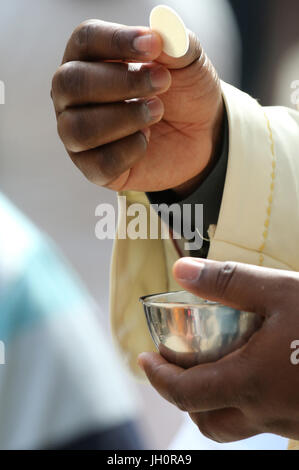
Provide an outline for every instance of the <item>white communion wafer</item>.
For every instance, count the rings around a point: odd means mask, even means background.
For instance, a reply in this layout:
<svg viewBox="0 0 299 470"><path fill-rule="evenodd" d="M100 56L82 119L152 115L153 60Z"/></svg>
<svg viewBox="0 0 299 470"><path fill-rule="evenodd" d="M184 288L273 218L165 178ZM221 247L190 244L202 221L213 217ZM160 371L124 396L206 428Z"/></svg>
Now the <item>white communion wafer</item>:
<svg viewBox="0 0 299 470"><path fill-rule="evenodd" d="M150 15L150 25L151 29L157 32L161 35L164 44L163 51L168 55L175 58L183 57L189 49L189 36L183 21L177 13L170 7L163 5L159 5L153 9Z"/></svg>

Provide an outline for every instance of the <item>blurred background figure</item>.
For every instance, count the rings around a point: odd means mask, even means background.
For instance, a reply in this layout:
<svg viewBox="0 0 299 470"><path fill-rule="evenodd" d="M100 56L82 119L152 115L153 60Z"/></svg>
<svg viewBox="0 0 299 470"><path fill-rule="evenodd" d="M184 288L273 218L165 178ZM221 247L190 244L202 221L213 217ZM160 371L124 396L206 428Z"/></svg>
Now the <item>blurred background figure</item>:
<svg viewBox="0 0 299 470"><path fill-rule="evenodd" d="M6 239L0 254L0 264L9 294L5 303L0 303L0 338L7 341L7 363L0 371L0 447L84 446L92 443L96 447L102 444L97 441L101 428L122 427L134 420L136 397L127 392L119 399L116 390L127 390L120 385L123 374L109 346L108 310L109 268L112 241L97 241L94 232L96 222L95 209L99 203L108 202L116 206L115 195L85 181L68 158L57 136L55 119L50 98L51 77L60 63L66 42L75 27L85 19L95 18L132 25L148 25L150 9L162 1L133 0L11 0L1 5L0 26L0 79L6 84L6 104L0 107L0 188L18 207L55 241L91 292L100 312L105 312L103 319L104 336L99 325L96 310L82 287L35 229L29 228L33 240L27 245L28 222L1 196L1 230L7 222L10 228L0 235ZM239 35L232 11L226 0L168 0L164 2L173 7L181 14L189 28L196 32L223 79L239 86L241 52ZM166 448L182 422L182 414L166 403L148 386L140 385L141 425L150 448ZM130 435L136 446L140 445L131 426ZM132 444L122 442L120 433L119 446ZM85 440L91 433L94 440ZM106 391L111 393L110 402Z"/></svg>
<svg viewBox="0 0 299 470"><path fill-rule="evenodd" d="M52 245L4 196L0 195L0 336L5 348L6 365L0 365L0 449L141 449L144 445L134 422L137 417L137 400L128 384L115 352L107 342L103 333L98 309L81 284Z"/></svg>

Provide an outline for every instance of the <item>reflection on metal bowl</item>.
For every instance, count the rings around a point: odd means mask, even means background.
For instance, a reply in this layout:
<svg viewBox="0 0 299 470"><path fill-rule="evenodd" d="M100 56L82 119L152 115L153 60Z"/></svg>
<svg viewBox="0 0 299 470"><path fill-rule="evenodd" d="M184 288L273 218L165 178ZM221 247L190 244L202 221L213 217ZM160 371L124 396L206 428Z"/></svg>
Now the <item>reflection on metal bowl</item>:
<svg viewBox="0 0 299 470"><path fill-rule="evenodd" d="M201 299L187 292L183 291L147 296L140 299L143 305L149 329L154 342L161 355L169 361L182 367L187 368L200 364L216 361L244 345L249 339L262 325L262 317L257 314L241 311L213 302Z"/></svg>

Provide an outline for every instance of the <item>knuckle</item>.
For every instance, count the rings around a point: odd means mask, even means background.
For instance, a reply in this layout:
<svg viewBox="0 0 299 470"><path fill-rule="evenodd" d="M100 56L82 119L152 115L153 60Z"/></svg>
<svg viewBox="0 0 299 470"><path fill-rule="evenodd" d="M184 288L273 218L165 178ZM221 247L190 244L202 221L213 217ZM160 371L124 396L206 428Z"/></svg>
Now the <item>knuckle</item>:
<svg viewBox="0 0 299 470"><path fill-rule="evenodd" d="M105 145L102 146L96 157L96 166L100 169L102 177L105 181L105 184L109 184L126 171L134 166L137 161L141 158L146 150L147 144L146 146L145 140L140 132L129 137L130 141L130 145L124 145L120 142L116 142Z"/></svg>
<svg viewBox="0 0 299 470"><path fill-rule="evenodd" d="M279 284L277 289L276 290L277 294L280 294L280 298L281 304L284 304L286 299L290 299L295 300L294 306L295 305L297 304L296 299L298 298L299 282L299 278L297 274L295 276L291 273L284 273L284 276L279 280Z"/></svg>
<svg viewBox="0 0 299 470"><path fill-rule="evenodd" d="M58 121L58 132L67 149L75 153L80 152L85 149L86 141L86 124L84 114L79 112L74 112L67 110L60 114Z"/></svg>
<svg viewBox="0 0 299 470"><path fill-rule="evenodd" d="M114 50L118 52L122 52L123 50L123 32L121 28L116 28L113 32L111 36L111 50Z"/></svg>
<svg viewBox="0 0 299 470"><path fill-rule="evenodd" d="M106 171L106 167L107 163L106 159L107 155L103 148L101 147L93 150L91 154L87 151L82 153L76 153L69 151L69 153L73 162L81 172L86 179L90 182L94 184L99 186L103 186L109 183L109 179L110 175L107 176Z"/></svg>
<svg viewBox="0 0 299 470"><path fill-rule="evenodd" d="M64 64L58 69L53 78L52 83L52 88L54 96L57 96L66 103L67 101L78 94L82 85L83 77L82 73L80 68L76 62L69 62Z"/></svg>
<svg viewBox="0 0 299 470"><path fill-rule="evenodd" d="M224 296L227 292L234 281L237 269L237 263L231 262L226 262L221 266L217 274L216 281L215 290L217 295L220 297Z"/></svg>
<svg viewBox="0 0 299 470"><path fill-rule="evenodd" d="M57 125L58 133L61 139L67 148L67 145L68 135L67 135L69 127L68 122L68 117L65 112L64 112L60 114L57 119Z"/></svg>
<svg viewBox="0 0 299 470"><path fill-rule="evenodd" d="M116 150L115 145L103 145L97 154L97 165L100 170L102 176L106 183L108 183L112 181L122 173L122 169L120 163L120 152Z"/></svg>
<svg viewBox="0 0 299 470"><path fill-rule="evenodd" d="M52 80L52 92L54 96L54 97L63 94L64 88L64 81L63 76L65 67L64 66L59 67L55 73Z"/></svg>
<svg viewBox="0 0 299 470"><path fill-rule="evenodd" d="M81 169L81 171L87 180L91 183L99 186L103 186L106 182L105 176L104 176L102 171L99 172L92 168L93 167L86 166L82 166Z"/></svg>
<svg viewBox="0 0 299 470"><path fill-rule="evenodd" d="M103 179L100 172L97 172L97 168L92 164L91 164L90 160L85 158L88 155L84 154L78 154L70 153L72 160L87 180L92 183L101 186L103 183Z"/></svg>
<svg viewBox="0 0 299 470"><path fill-rule="evenodd" d="M57 123L58 134L66 147L67 149L68 147L68 131L70 126L68 121L69 119L68 115L64 112L58 116Z"/></svg>
<svg viewBox="0 0 299 470"><path fill-rule="evenodd" d="M94 20L86 20L79 25L75 30L71 38L71 42L73 42L80 57L88 57L89 53L89 47L91 38L95 23Z"/></svg>
<svg viewBox="0 0 299 470"><path fill-rule="evenodd" d="M57 93L58 87L59 89L58 85L60 70L60 68L58 68L54 75L52 79L51 88L51 96L53 100L55 100Z"/></svg>

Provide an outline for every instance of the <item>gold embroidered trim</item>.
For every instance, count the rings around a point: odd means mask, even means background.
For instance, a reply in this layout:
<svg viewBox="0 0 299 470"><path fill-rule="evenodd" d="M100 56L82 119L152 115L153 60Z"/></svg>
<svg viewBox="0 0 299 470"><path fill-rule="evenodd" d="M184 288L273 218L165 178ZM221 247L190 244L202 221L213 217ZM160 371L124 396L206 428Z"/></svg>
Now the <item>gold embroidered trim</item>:
<svg viewBox="0 0 299 470"><path fill-rule="evenodd" d="M272 161L272 168L271 177L270 192L268 200L267 214L266 219L264 224L263 241L259 249L260 257L260 266L263 266L264 262L264 252L269 233L270 220L271 218L273 203L273 199L275 186L276 174L276 162L275 147L272 129L268 116L264 112L267 123L267 127L269 132Z"/></svg>

